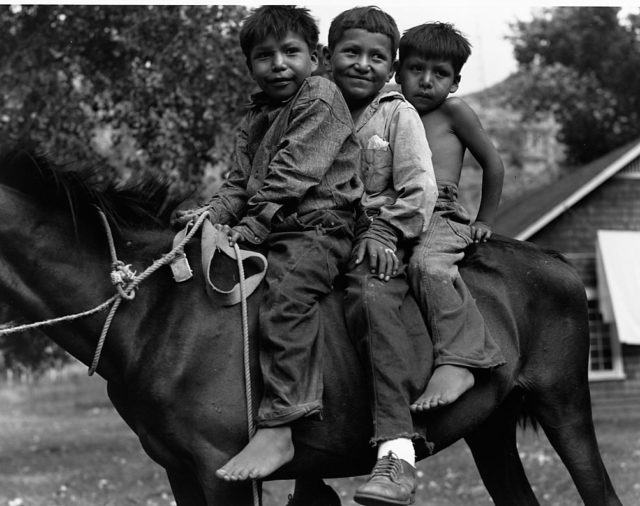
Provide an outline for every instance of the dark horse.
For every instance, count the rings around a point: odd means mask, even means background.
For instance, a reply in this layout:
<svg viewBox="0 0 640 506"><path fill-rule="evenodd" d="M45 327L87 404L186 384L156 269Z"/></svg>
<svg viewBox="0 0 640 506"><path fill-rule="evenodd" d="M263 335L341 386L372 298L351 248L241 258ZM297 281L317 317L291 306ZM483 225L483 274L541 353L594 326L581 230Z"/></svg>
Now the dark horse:
<svg viewBox="0 0 640 506"><path fill-rule="evenodd" d="M414 420L436 453L461 438L468 442L486 487L497 505L538 505L526 477L516 449L516 422L525 410L537 421L566 465L585 504L594 506L621 505L602 462L594 433L587 376L589 338L584 288L576 274L563 260L532 245L499 237L470 250L462 271L509 363L478 380L474 388L453 405ZM149 456L165 468L177 503L181 506L244 506L252 503L251 485L223 482L213 472L247 443L243 379L240 307L219 308L206 296L199 268L190 282L175 284L166 266L142 283L134 300L123 302L110 328L97 372L108 381L108 393L117 411L137 435ZM13 150L0 159L0 298L32 322L90 310L115 294L109 275L111 260L105 234L94 206L102 208L112 221L118 257L140 272L171 249L173 235L161 210L167 189L155 183L115 186L93 180L98 173L58 167L26 150ZM339 292L324 301L324 314L331 327L326 331L324 420L298 422L294 428L295 459L273 475L274 479L298 479L294 504L315 505L339 504L337 497L320 478L367 474L376 458L367 441L372 430L361 366L347 337L341 315ZM49 327L46 334L84 363L90 364L105 317L105 312ZM408 298L403 309L409 331L421 344L416 351L416 392L423 388L431 367L431 348L414 303ZM250 332L255 335L257 291L249 299ZM253 339L252 370L258 398L260 385ZM199 265L197 244L186 249L192 265Z"/></svg>

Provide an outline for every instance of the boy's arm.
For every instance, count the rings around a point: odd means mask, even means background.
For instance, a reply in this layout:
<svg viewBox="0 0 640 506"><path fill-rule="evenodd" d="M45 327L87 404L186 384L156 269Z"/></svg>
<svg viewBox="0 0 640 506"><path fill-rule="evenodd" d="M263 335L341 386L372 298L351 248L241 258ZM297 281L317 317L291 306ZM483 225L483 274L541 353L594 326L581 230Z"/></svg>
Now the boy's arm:
<svg viewBox="0 0 640 506"><path fill-rule="evenodd" d="M215 224L237 223L244 214L247 202L247 194L246 190L251 168L251 163L247 148L247 135L249 120L249 115L245 115L236 134L231 162L230 170L220 189L210 200L208 204L211 221Z"/></svg>
<svg viewBox="0 0 640 506"><path fill-rule="evenodd" d="M256 244L262 243L271 230L273 217L280 211L293 212L309 189L319 184L334 162L345 142L353 133L350 117L345 104L343 114L337 114L325 100L313 99L300 101L292 110L288 127L278 145L279 149L270 162L261 188L249 199L247 213L234 229L243 239Z"/></svg>
<svg viewBox="0 0 640 506"><path fill-rule="evenodd" d="M483 172L482 180L481 201L476 219L472 226L472 236L475 242L487 240L491 235L493 226L501 196L504 176L504 166L499 154L474 111L463 101L459 99L451 99L446 102L450 112L454 132L479 163Z"/></svg>
<svg viewBox="0 0 640 506"><path fill-rule="evenodd" d="M398 239L410 239L419 236L430 220L437 197L437 187L431 157L431 152L420 117L413 107L403 103L396 111L391 125L389 142L393 153L392 169L394 190L398 196L394 202L383 206L371 226L370 231L375 234L377 226L393 227Z"/></svg>

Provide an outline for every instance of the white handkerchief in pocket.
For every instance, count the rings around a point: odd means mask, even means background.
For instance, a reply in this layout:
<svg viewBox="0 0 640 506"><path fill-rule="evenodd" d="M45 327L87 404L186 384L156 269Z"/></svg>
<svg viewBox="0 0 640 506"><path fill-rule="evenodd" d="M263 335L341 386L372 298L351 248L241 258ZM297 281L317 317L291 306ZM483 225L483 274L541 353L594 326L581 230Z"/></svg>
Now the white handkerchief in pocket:
<svg viewBox="0 0 640 506"><path fill-rule="evenodd" d="M374 150L388 150L389 142L384 140L376 134L369 138L367 146L367 149Z"/></svg>

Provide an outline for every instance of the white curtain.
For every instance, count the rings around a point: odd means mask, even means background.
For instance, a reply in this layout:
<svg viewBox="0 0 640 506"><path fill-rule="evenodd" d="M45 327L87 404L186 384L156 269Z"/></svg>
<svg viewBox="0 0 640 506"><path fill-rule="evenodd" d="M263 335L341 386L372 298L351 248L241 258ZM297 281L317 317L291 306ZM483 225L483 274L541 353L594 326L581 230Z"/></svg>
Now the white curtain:
<svg viewBox="0 0 640 506"><path fill-rule="evenodd" d="M640 231L619 231L599 230L596 250L597 258L598 295L604 322L615 323L619 339L621 343L640 345Z"/></svg>

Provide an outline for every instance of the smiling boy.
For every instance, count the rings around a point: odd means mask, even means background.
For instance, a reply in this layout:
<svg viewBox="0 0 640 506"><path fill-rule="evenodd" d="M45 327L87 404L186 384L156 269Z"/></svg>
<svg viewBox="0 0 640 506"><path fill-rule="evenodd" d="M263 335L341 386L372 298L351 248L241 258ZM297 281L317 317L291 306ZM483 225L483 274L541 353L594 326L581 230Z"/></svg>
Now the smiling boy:
<svg viewBox="0 0 640 506"><path fill-rule="evenodd" d="M252 97L250 109L239 128L230 172L221 189L208 203L207 211L217 228L226 232L231 245L242 242L261 247L267 254L266 291L260 305L260 359L264 388L257 419L257 431L247 445L216 472L217 476L228 481L264 478L293 458L291 423L303 417L320 417L322 408L322 336L318 301L332 291L334 279L348 260L352 244L355 207L362 193L362 185L357 175L360 164L360 153L349 111L340 92L333 83L323 77L309 77L317 67L318 28L306 8L276 5L259 7L244 21L240 34L240 42L251 75L262 91ZM202 211L198 209L181 213L176 224L185 224Z"/></svg>
<svg viewBox="0 0 640 506"><path fill-rule="evenodd" d="M356 223L356 239L347 277L345 312L348 328L366 368L374 430L370 442L377 447L377 462L367 482L356 489L354 500L361 504L411 504L415 493L416 480L414 443L425 446L425 441L414 431L410 408L410 399L421 392L411 384L412 360L420 343L409 342L400 313L400 308L409 291L404 261L413 240L420 236L430 217L436 198L436 187L428 143L418 114L400 93L381 91L393 75L399 32L392 17L376 7L359 7L342 12L330 24L327 57L333 78L344 96L352 115L363 156L361 175L365 188L360 204L361 210Z"/></svg>
<svg viewBox="0 0 640 506"><path fill-rule="evenodd" d="M403 93L420 114L431 149L439 195L432 218L409 262L409 278L434 342L435 370L424 393L412 404L412 411L423 411L438 408L453 402L474 385L474 374L504 364L504 357L488 331L473 298L460 275L457 266L469 244L488 240L501 196L504 168L499 155L474 112L462 99L448 97L458 89L461 69L470 54L470 45L466 38L449 23L427 23L407 30L400 41L400 61L396 80L401 86ZM465 152L467 148L479 163L483 172L481 201L476 220L472 221L457 199L458 188Z"/></svg>

